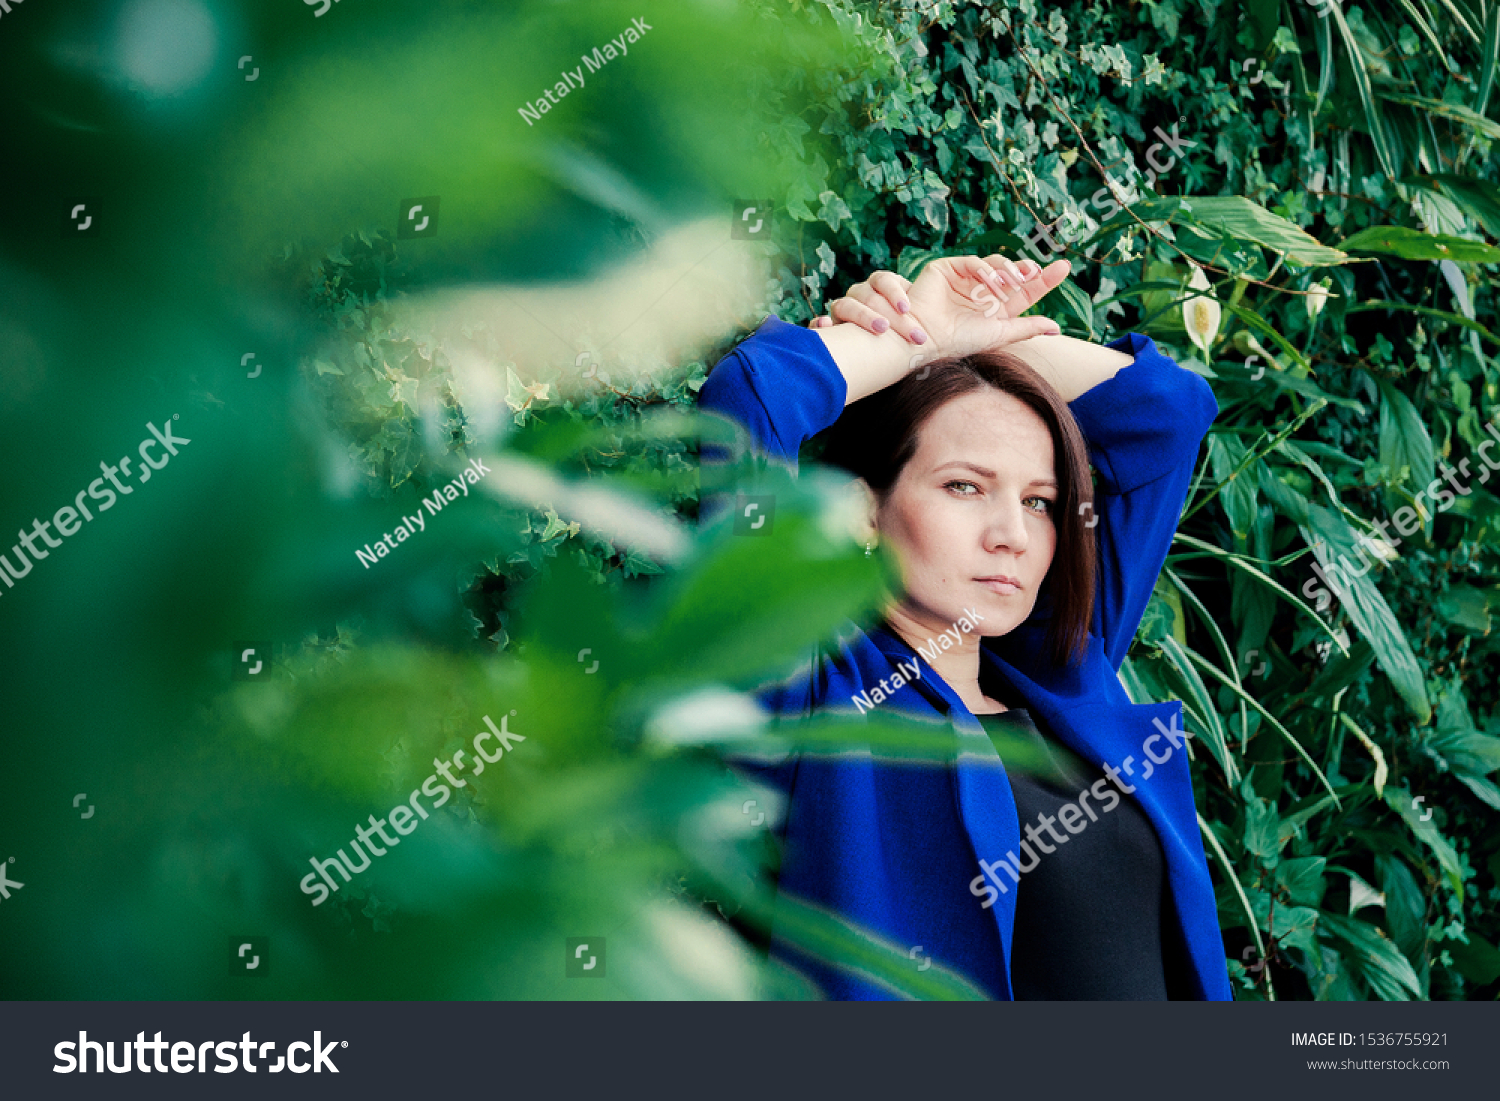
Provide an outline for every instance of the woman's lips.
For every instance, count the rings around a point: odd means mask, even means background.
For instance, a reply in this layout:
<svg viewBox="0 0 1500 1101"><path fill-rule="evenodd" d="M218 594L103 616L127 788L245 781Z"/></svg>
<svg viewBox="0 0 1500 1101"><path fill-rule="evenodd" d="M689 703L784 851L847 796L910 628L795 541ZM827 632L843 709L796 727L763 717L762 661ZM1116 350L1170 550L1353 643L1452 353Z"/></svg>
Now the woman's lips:
<svg viewBox="0 0 1500 1101"><path fill-rule="evenodd" d="M993 592L1002 595L1014 594L1020 592L1020 585L1017 579L1004 576L976 578L975 580Z"/></svg>

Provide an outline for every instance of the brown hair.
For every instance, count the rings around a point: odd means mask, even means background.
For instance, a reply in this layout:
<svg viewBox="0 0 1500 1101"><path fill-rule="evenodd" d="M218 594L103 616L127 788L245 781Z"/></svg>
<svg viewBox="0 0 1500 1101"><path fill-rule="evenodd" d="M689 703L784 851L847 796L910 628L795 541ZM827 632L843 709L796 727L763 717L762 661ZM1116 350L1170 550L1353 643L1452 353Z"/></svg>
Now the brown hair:
<svg viewBox="0 0 1500 1101"><path fill-rule="evenodd" d="M1094 500L1086 441L1065 402L1053 387L1018 357L1004 352L981 352L933 361L923 378L914 374L847 407L837 422L823 433L822 461L861 477L883 503L903 469L917 451L921 426L945 403L988 386L1017 399L1038 415L1050 432L1054 448L1059 495L1053 514L1058 546L1032 614L1046 608L1048 657L1063 666L1082 658L1093 609L1097 553L1093 525L1085 523L1082 506Z"/></svg>

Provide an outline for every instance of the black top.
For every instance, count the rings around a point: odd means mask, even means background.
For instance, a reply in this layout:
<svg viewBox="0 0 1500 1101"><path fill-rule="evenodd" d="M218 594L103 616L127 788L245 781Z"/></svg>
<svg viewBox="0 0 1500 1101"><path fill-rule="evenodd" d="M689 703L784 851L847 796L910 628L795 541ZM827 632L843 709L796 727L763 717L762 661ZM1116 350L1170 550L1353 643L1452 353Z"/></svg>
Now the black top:
<svg viewBox="0 0 1500 1101"><path fill-rule="evenodd" d="M1015 1000L1161 1000L1192 997L1183 947L1167 931L1165 861L1155 829L1133 798L1110 782L1103 771L1078 757L1038 726L1026 709L1015 707L1004 713L977 716L1005 759L1020 823L1022 846L1018 852L1019 883L1003 870L998 875L1017 894L1010 969ZM1067 824L1057 818L1068 805Z"/></svg>

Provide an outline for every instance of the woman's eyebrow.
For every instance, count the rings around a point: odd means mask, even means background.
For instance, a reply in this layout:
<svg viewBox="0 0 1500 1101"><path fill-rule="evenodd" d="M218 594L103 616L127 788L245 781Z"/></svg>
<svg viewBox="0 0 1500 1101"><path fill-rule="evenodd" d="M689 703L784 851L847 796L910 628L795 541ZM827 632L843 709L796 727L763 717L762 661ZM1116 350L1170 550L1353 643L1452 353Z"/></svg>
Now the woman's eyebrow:
<svg viewBox="0 0 1500 1101"><path fill-rule="evenodd" d="M934 468L934 474L950 467L959 467L966 468L983 477L990 478L996 478L995 471L964 460L954 460ZM1059 483L1054 479L1034 479L1027 484L1033 487L1059 488Z"/></svg>
<svg viewBox="0 0 1500 1101"><path fill-rule="evenodd" d="M934 468L933 473L943 470L949 467L964 467L984 477L991 478L997 477L995 471L964 460L954 460Z"/></svg>

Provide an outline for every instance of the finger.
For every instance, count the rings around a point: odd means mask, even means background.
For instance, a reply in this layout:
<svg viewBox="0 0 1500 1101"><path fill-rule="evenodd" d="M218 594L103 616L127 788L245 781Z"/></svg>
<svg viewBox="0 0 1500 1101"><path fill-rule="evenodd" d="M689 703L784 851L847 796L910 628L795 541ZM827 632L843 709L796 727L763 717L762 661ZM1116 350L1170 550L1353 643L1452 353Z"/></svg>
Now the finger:
<svg viewBox="0 0 1500 1101"><path fill-rule="evenodd" d="M1015 261L1007 257L999 256L999 262L992 265L1004 272L1017 287L1023 287L1028 280L1028 276Z"/></svg>
<svg viewBox="0 0 1500 1101"><path fill-rule="evenodd" d="M853 323L871 333L882 334L890 330L892 321L878 310L855 298L848 296L835 300L831 305L830 310L832 316L836 321ZM851 288L851 292L862 289L858 288ZM863 293L872 293L865 289Z"/></svg>
<svg viewBox="0 0 1500 1101"><path fill-rule="evenodd" d="M1037 336L1053 336L1062 335L1058 323L1048 318L1038 316L1013 319L1005 331L1005 343L1016 343Z"/></svg>
<svg viewBox="0 0 1500 1101"><path fill-rule="evenodd" d="M824 315L820 315L812 318L807 322L807 327L814 329L831 327L835 323L831 316Z"/></svg>
<svg viewBox="0 0 1500 1101"><path fill-rule="evenodd" d="M986 286L1004 302L1013 295L1023 281L1019 276L1012 276L1001 267L991 262L997 257L983 258L975 256L953 258L951 262L956 272L960 275L979 282Z"/></svg>
<svg viewBox="0 0 1500 1101"><path fill-rule="evenodd" d="M907 304L907 312L900 312L887 295L876 290L877 280L873 275L871 280L852 287L844 300L856 303L880 316L885 323L885 328L871 328L870 331L878 333L893 330L913 345L925 344L927 337ZM876 273L889 275L891 279L903 283L907 282L892 273ZM896 286L890 280L884 280L879 283L890 289ZM903 291L899 296L905 300ZM835 316L840 316L835 310Z"/></svg>
<svg viewBox="0 0 1500 1101"><path fill-rule="evenodd" d="M1044 268L1038 267L1033 261L1025 260L1017 267L1028 275L1017 291L1017 298L1007 304L1009 316L1018 316L1033 305L1062 282L1071 270L1071 263L1065 259L1056 261ZM990 257L992 262L1003 257Z"/></svg>
<svg viewBox="0 0 1500 1101"><path fill-rule="evenodd" d="M886 300L898 314L909 314L911 310L908 294L911 283L894 272L878 271L870 277L869 286Z"/></svg>

